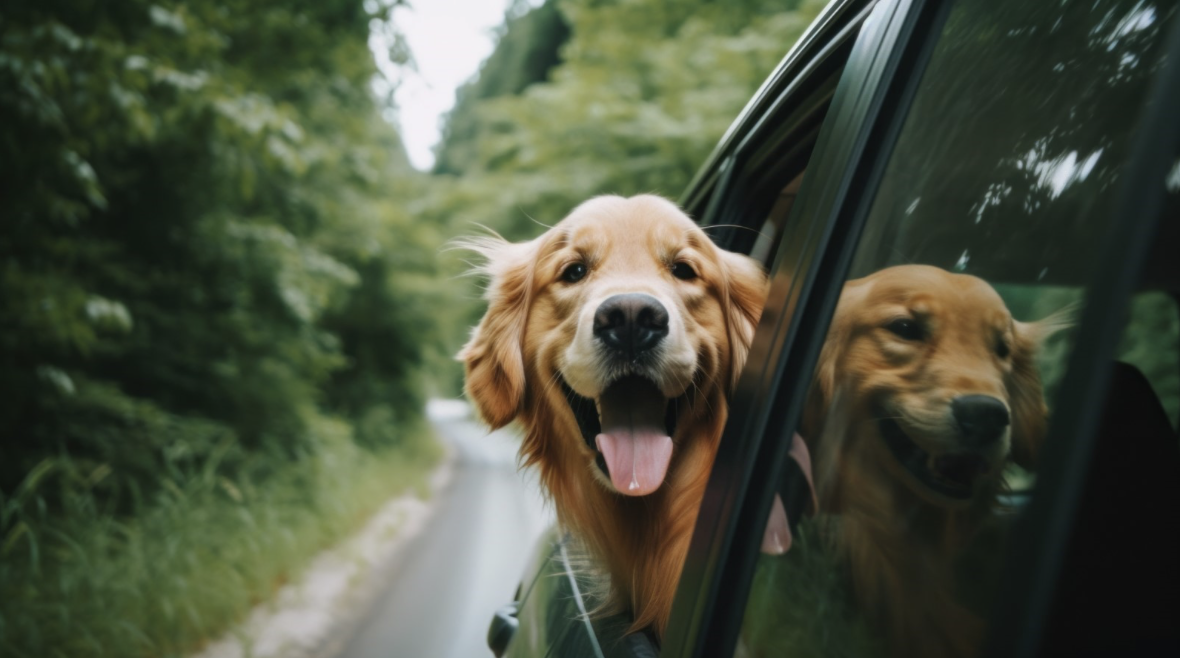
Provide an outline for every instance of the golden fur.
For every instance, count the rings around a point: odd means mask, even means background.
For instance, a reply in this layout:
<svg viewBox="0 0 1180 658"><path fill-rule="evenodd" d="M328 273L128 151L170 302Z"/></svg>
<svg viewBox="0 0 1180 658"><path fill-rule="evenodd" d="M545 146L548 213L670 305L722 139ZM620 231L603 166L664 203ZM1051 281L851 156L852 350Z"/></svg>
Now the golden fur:
<svg viewBox="0 0 1180 658"><path fill-rule="evenodd" d="M493 238L468 244L486 257L485 273L489 275L488 310L460 355L466 366L466 392L484 420L495 429L519 419L525 434L520 453L524 464L537 466L561 524L574 532L611 576L610 610L631 610L634 630L651 627L658 637L666 625L698 510L727 415L726 394L743 365L764 301L766 278L760 265L749 258L718 249L700 229L672 203L656 196L598 197L579 206L568 217L536 239L518 245ZM671 330L659 361L650 374L665 397L682 399L672 443L674 447L662 486L646 496L627 496L617 491L595 462L595 451L585 439L561 385L587 398L597 398L612 375L601 366L589 326L598 305L610 295L636 292L653 296L669 309ZM572 283L562 277L576 263L586 266L584 278ZM689 265L696 276L688 281L672 274L677 263Z"/></svg>
<svg viewBox="0 0 1180 658"><path fill-rule="evenodd" d="M1055 326L1052 320L1026 324L1014 320L997 293L981 279L928 266L907 265L888 268L846 284L821 355L805 409L802 433L813 451L821 510L840 519L834 542L848 567L858 607L886 634L894 656L968 656L977 652L983 621L955 600L954 563L994 509L1002 483L1001 472L1009 458L1030 469L1046 428L1047 413L1035 357L1040 342ZM955 499L931 488L897 459L883 437L891 421L902 430L931 470L942 455L970 454L980 469L972 492ZM1011 423L998 439L983 446L965 446L950 409L951 399L968 395L990 396L1004 402Z"/></svg>

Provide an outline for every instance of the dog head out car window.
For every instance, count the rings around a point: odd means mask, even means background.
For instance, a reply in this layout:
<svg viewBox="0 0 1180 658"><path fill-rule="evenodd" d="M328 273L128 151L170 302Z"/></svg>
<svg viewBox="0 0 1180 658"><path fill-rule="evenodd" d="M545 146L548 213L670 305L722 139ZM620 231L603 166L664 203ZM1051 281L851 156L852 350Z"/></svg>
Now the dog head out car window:
<svg viewBox="0 0 1180 658"><path fill-rule="evenodd" d="M484 420L495 429L518 419L526 434L520 451L525 464L538 466L543 484L553 499L559 520L577 534L609 569L616 607L631 609L637 629L650 625L659 633L667 618L690 535L726 417L728 394L744 363L762 307L768 281L760 264L748 257L719 249L675 204L656 196L603 196L585 202L541 236L520 244L492 238L467 243L486 258L488 310L459 356L466 366L466 392Z"/></svg>

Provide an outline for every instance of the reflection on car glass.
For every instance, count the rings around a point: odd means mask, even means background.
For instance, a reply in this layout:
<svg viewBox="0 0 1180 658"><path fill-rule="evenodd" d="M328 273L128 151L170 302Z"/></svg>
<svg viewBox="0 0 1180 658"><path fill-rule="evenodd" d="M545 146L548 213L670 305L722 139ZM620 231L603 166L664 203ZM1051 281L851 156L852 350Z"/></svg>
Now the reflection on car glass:
<svg viewBox="0 0 1180 658"><path fill-rule="evenodd" d="M1074 346L1067 318L1085 305L1097 261L1111 232L1120 229L1112 210L1148 91L1162 58L1161 42L1178 13L1176 3L1145 0L1101 0L1085 3L964 0L951 7L875 190L841 298L799 428L813 454L820 515L804 522L786 555L761 558L744 619L740 651L744 656L817 655L968 656L978 653L992 612L1008 529L1035 491L1036 445L1054 419L1050 405ZM1135 298L1118 358L1140 368L1171 417L1180 412L1180 324L1175 295L1180 288L1180 264L1161 252L1148 263L1143 292Z"/></svg>
<svg viewBox="0 0 1180 658"><path fill-rule="evenodd" d="M804 174L800 173L781 190L749 254L754 259L768 265L772 263L776 255L776 248L781 242L781 235L798 194Z"/></svg>
<svg viewBox="0 0 1180 658"><path fill-rule="evenodd" d="M973 548L983 529L996 521L997 495L1004 490L1003 470L1009 459L1031 470L1046 429L1046 412L1035 355L1043 339L1066 325L1061 315L1030 324L1014 320L998 293L982 279L920 264L890 267L845 286L809 393L801 432L814 453L821 512L840 515L839 528L832 538L838 559L850 576L855 604L896 651L919 656L970 655L977 649L983 628L983 618L957 596L956 565Z"/></svg>
<svg viewBox="0 0 1180 658"><path fill-rule="evenodd" d="M866 241L889 234L887 252L865 248L858 259L855 274L867 273L883 264L923 262L980 275L991 281L1083 282L1099 250L1118 177L1127 157L1149 83L1161 60L1161 36L1176 10L1175 3L1122 0L1066 5L1003 0L958 3L950 16L927 69L873 207Z"/></svg>

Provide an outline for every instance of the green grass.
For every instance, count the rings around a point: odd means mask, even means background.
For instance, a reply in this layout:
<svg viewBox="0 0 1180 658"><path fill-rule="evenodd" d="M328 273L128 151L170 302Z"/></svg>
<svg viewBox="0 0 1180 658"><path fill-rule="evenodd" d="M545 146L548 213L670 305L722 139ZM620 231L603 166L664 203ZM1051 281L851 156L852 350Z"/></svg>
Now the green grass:
<svg viewBox="0 0 1180 658"><path fill-rule="evenodd" d="M297 576L317 553L353 532L390 497L411 490L426 496L428 475L441 457L441 449L424 426L409 435L414 439L399 447L375 453L358 447L345 435L324 441L314 456L271 469L265 476L243 474L231 480L211 467L182 477L162 476L162 487L129 518L100 513L97 504L75 503L67 511L46 515L37 491L53 480L54 463L48 461L30 475L23 486L0 504L10 530L0 541L0 656L33 658L103 656L182 657L227 630L285 582ZM14 517L40 520L14 522Z"/></svg>

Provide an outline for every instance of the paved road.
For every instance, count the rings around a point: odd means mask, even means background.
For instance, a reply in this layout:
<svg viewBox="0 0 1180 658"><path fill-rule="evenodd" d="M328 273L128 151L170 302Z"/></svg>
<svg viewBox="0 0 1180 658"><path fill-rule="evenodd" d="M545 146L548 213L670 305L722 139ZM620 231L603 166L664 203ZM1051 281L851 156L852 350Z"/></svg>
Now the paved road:
<svg viewBox="0 0 1180 658"><path fill-rule="evenodd" d="M539 534L551 521L551 513L544 509L532 475L518 473L515 464L516 442L507 431L489 434L466 414L466 404L456 401L432 401L427 410L439 435L457 451L452 483L442 492L431 521L391 568L388 591L380 597L342 654L342 658L467 658L492 656L486 645L486 633L493 611L510 601Z"/></svg>

